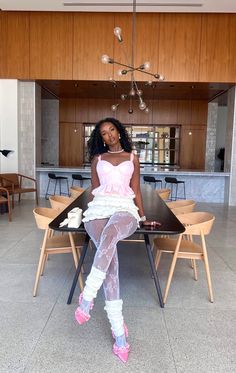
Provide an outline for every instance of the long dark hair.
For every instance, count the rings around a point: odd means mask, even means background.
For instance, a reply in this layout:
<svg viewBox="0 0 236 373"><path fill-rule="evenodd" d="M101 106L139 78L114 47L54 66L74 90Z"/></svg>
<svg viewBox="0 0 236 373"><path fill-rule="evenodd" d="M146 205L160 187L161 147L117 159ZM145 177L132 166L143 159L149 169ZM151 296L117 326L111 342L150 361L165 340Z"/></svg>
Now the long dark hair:
<svg viewBox="0 0 236 373"><path fill-rule="evenodd" d="M117 119L113 118L106 118L99 121L92 132L91 136L87 143L88 147L89 157L90 161L92 160L94 156L99 154L106 153L109 149L107 145L104 146L104 142L101 135L100 130L102 124L107 123L105 122L111 123L115 126L118 131L120 135L120 143L122 147L126 152L131 153L132 151L132 144L129 136L127 131L123 125Z"/></svg>

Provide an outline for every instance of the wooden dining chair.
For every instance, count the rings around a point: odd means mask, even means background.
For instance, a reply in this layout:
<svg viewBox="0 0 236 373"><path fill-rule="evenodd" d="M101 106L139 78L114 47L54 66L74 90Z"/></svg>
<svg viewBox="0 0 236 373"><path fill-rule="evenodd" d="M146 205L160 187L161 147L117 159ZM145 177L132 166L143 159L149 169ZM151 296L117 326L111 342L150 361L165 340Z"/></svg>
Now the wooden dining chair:
<svg viewBox="0 0 236 373"><path fill-rule="evenodd" d="M171 210L175 215L183 214L192 212L194 210L196 203L194 200L175 200L177 201L166 202L166 204Z"/></svg>
<svg viewBox="0 0 236 373"><path fill-rule="evenodd" d="M12 220L11 211L10 196L9 192L6 188L0 187L0 204L7 204L8 212L8 217L10 223Z"/></svg>
<svg viewBox="0 0 236 373"><path fill-rule="evenodd" d="M52 208L57 210L62 211L74 201L74 199L70 197L59 195L53 195L49 197L50 204Z"/></svg>
<svg viewBox="0 0 236 373"><path fill-rule="evenodd" d="M171 190L167 188L165 189L156 189L156 191L160 197L164 200L168 200L170 195Z"/></svg>
<svg viewBox="0 0 236 373"><path fill-rule="evenodd" d="M77 269L80 254L78 249L82 248L84 241L85 235L81 233L79 234L74 234L70 232L63 235L52 235L49 226L50 222L58 215L58 210L53 209L49 208L35 208L33 211L36 222L38 228L44 230L45 232L42 244L38 266L36 276L33 292L33 296L36 296L38 286L40 277L43 273L45 265L47 261L48 255L54 254L67 253L72 253L74 261L75 267ZM83 285L82 274L79 278L79 284L82 291L83 289Z"/></svg>
<svg viewBox="0 0 236 373"><path fill-rule="evenodd" d="M194 264L193 268L195 281L198 279L197 274L196 260L201 260L204 262L207 278L210 302L213 302L213 295L211 279L208 258L205 238L210 232L215 218L212 214L205 212L193 212L189 213L183 214L177 216L180 221L185 227L185 232L174 239L169 237L161 238L155 238L154 243L157 253L155 260L156 270L159 265L162 253L172 254L173 256L166 285L163 302L166 303L167 298L176 263L177 259L192 259ZM200 237L200 243L194 242L193 237L197 236ZM183 239L184 235L188 237L190 239Z"/></svg>
<svg viewBox="0 0 236 373"><path fill-rule="evenodd" d="M80 187L72 186L70 189L70 197L74 199L75 199L81 195L85 190L85 189Z"/></svg>

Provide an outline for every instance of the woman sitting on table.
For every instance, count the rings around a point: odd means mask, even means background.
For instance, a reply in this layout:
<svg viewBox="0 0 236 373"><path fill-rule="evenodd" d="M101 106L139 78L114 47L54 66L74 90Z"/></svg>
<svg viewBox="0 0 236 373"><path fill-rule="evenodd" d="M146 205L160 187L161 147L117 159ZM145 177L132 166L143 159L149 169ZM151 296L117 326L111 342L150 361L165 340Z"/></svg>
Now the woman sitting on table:
<svg viewBox="0 0 236 373"><path fill-rule="evenodd" d="M123 302L120 298L118 257L117 252L117 242L133 235L140 223L155 226L160 223L153 221L147 221L144 212L140 188L140 169L138 157L132 153L132 146L127 132L120 122L113 118L107 118L97 123L88 144L91 161L91 175L93 200L88 204L88 208L84 213L83 221L86 230L97 248L90 274L88 275L83 292L80 296L79 302L80 304L75 313L76 319L80 325L91 319L89 313L93 306L93 300L102 284L104 289L105 299L105 307L115 342L113 346L113 351L123 362L127 361L130 347L127 342L128 330L123 320L122 307Z"/></svg>

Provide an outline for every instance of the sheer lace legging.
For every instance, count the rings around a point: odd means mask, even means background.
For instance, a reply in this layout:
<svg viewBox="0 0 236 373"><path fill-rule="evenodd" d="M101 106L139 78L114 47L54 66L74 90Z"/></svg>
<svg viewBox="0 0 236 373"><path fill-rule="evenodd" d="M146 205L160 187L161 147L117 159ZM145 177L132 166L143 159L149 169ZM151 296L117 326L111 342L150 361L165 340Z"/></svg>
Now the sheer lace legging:
<svg viewBox="0 0 236 373"><path fill-rule="evenodd" d="M95 245L97 249L94 259L93 266L106 273L106 278L103 283L103 287L106 300L115 300L120 298L119 279L119 266L117 250L117 242L128 237L134 233L137 228L137 221L133 215L127 212L117 212L108 219L97 219L85 223L85 228Z"/></svg>

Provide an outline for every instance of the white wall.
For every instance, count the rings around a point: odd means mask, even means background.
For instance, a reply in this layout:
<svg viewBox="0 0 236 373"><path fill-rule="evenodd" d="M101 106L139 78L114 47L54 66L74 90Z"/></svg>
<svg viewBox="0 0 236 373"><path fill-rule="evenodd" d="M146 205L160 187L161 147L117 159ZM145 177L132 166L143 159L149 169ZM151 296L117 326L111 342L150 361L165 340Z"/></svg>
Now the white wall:
<svg viewBox="0 0 236 373"><path fill-rule="evenodd" d="M3 150L3 149L14 150L14 153L9 155L7 158L0 154L0 173L9 172L18 172L18 84L17 80L9 79L0 79L0 149Z"/></svg>

